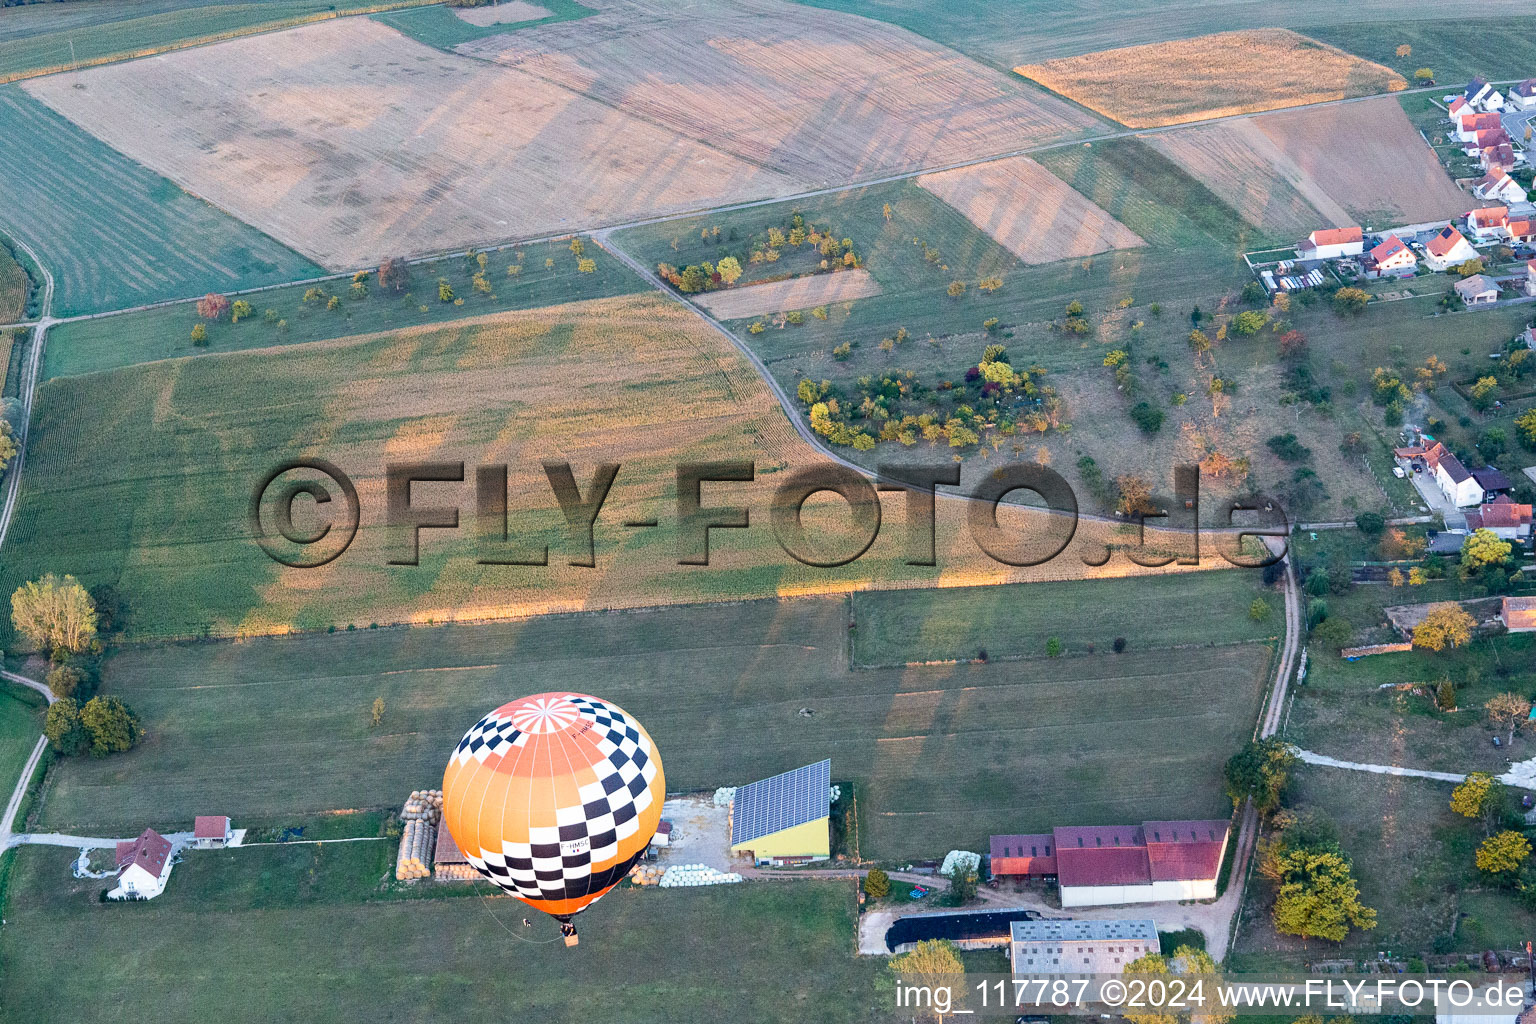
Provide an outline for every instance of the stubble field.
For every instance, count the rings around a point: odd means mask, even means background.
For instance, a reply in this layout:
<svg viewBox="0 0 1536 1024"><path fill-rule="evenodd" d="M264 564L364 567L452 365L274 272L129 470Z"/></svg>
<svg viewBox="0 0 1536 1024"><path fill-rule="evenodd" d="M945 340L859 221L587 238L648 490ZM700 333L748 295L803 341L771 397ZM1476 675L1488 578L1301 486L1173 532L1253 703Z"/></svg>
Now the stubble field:
<svg viewBox="0 0 1536 1024"><path fill-rule="evenodd" d="M457 48L587 93L718 149L811 183L824 184L968 159L1073 137L1096 126L1096 120L1073 106L931 42L880 22L774 0L733 3L711 0L681 8L652 0L605 0L591 18L472 41ZM663 65L657 55L679 54Z"/></svg>
<svg viewBox="0 0 1536 1024"><path fill-rule="evenodd" d="M369 19L349 18L118 65L29 81L27 90L106 142L327 266L349 269L392 255L432 252L504 238L523 237L796 190L794 179L731 156L533 75L433 50Z"/></svg>
<svg viewBox="0 0 1536 1024"><path fill-rule="evenodd" d="M1284 29L1260 29L1218 33L1189 39L1120 48L1016 67L1019 74L1131 128L1148 128L1404 89L1407 81L1392 70Z"/></svg>
<svg viewBox="0 0 1536 1024"><path fill-rule="evenodd" d="M917 183L950 205L1027 264L1039 264L1143 245L1141 238L1034 161L1022 156L918 177Z"/></svg>
<svg viewBox="0 0 1536 1024"><path fill-rule="evenodd" d="M879 294L881 290L879 284L867 271L856 269L824 274L813 274L776 282L768 282L698 295L694 300L718 318L733 319L780 311L800 310L829 303L844 302Z"/></svg>

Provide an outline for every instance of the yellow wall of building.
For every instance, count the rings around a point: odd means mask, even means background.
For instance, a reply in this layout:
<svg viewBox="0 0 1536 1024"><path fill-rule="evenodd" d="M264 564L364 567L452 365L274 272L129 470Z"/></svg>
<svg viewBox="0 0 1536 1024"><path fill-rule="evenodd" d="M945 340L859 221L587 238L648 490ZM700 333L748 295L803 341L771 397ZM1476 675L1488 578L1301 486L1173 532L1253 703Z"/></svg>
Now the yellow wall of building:
<svg viewBox="0 0 1536 1024"><path fill-rule="evenodd" d="M828 857L830 850L829 818L825 817L764 836L732 847L732 852L750 850L758 859L804 856Z"/></svg>

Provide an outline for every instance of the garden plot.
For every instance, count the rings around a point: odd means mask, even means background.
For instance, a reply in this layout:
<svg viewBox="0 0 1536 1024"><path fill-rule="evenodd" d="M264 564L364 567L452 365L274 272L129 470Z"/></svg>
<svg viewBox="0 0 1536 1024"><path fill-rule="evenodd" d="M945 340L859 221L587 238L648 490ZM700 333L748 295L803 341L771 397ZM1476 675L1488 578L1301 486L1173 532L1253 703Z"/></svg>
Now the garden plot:
<svg viewBox="0 0 1536 1024"><path fill-rule="evenodd" d="M1034 161L1022 156L926 175L917 183L944 201L1026 263L1037 264L1146 244L1140 237Z"/></svg>
<svg viewBox="0 0 1536 1024"><path fill-rule="evenodd" d="M605 0L593 17L465 42L456 50L530 72L548 81L582 91L724 151L821 184L879 173L940 165L1074 137L1098 123L1081 110L905 30L873 20L772 0L735 3L707 0L683 8L640 0Z"/></svg>
<svg viewBox="0 0 1536 1024"><path fill-rule="evenodd" d="M865 270L855 269L823 274L809 275L776 282L768 282L698 295L695 300L717 318L728 320L773 312L798 310L880 294L880 284Z"/></svg>
<svg viewBox="0 0 1536 1024"><path fill-rule="evenodd" d="M693 141L536 75L433 50L369 19L350 18L27 83L28 91L118 149L329 267L358 267L394 253L436 251L510 237L524 237L798 190L800 182Z"/></svg>

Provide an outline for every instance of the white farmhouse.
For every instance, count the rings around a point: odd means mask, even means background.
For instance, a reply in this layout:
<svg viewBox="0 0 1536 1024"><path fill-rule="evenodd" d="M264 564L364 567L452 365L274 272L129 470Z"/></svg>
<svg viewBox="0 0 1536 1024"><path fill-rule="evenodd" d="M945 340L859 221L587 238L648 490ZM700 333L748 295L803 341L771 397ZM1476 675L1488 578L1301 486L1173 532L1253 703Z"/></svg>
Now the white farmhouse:
<svg viewBox="0 0 1536 1024"><path fill-rule="evenodd" d="M1344 228L1321 229L1313 232L1298 244L1296 251L1299 260L1320 260L1348 256L1360 255L1363 251L1363 230L1358 225Z"/></svg>
<svg viewBox="0 0 1536 1024"><path fill-rule="evenodd" d="M1511 88L1508 97L1509 108L1525 111L1536 110L1536 77L1526 80Z"/></svg>
<svg viewBox="0 0 1536 1024"><path fill-rule="evenodd" d="M172 867L172 844L153 829L148 828L134 841L117 843L116 860L118 871L118 886L107 894L109 899L150 899L162 893Z"/></svg>
<svg viewBox="0 0 1536 1024"><path fill-rule="evenodd" d="M1433 237L1425 246L1425 263L1431 270L1442 272L1453 266L1478 257L1477 251L1455 227L1449 225Z"/></svg>
<svg viewBox="0 0 1536 1024"><path fill-rule="evenodd" d="M1472 107L1485 111L1500 111L1504 109L1504 97L1483 78L1473 78L1462 95Z"/></svg>

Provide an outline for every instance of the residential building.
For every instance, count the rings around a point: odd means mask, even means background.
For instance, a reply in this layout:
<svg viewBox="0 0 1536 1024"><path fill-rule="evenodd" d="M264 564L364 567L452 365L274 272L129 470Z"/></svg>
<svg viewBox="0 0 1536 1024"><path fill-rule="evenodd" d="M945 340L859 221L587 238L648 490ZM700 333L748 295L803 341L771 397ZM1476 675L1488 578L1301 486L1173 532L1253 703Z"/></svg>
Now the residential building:
<svg viewBox="0 0 1536 1024"><path fill-rule="evenodd" d="M1465 305L1469 307L1490 304L1497 301L1500 288L1494 279L1484 274L1478 274L1455 282L1454 289Z"/></svg>
<svg viewBox="0 0 1536 1024"><path fill-rule="evenodd" d="M1472 142L1480 131L1502 130L1502 122L1498 113L1490 112L1479 112L1464 106L1454 118L1456 125L1456 137L1463 142Z"/></svg>
<svg viewBox="0 0 1536 1024"><path fill-rule="evenodd" d="M731 853L750 855L757 864L775 866L827 859L830 855L830 759L740 787L736 792L731 813Z"/></svg>
<svg viewBox="0 0 1536 1024"><path fill-rule="evenodd" d="M1469 82L1462 95L1462 99L1473 108L1479 108L1494 91L1487 81L1480 77L1475 77Z"/></svg>
<svg viewBox="0 0 1536 1024"><path fill-rule="evenodd" d="M226 816L196 816L195 820L193 846L198 849L206 849L221 848L227 846L233 837L230 819Z"/></svg>
<svg viewBox="0 0 1536 1024"><path fill-rule="evenodd" d="M1504 540L1524 543L1530 539L1532 528L1532 505L1515 503L1507 494L1498 494L1490 500L1479 506L1477 510L1466 512L1467 530L1488 529Z"/></svg>
<svg viewBox="0 0 1536 1024"><path fill-rule="evenodd" d="M150 899L162 893L172 867L172 843L152 829L147 828L135 841L118 842L116 849L118 886L107 894L109 899Z"/></svg>
<svg viewBox="0 0 1536 1024"><path fill-rule="evenodd" d="M1413 470L1427 473L1447 500L1459 508L1468 508L1482 503L1485 497L1483 489L1456 456L1436 440L1428 444L1393 449L1395 457Z"/></svg>
<svg viewBox="0 0 1536 1024"><path fill-rule="evenodd" d="M1474 196L1484 200L1508 204L1526 202L1528 193L1503 169L1495 173L1490 173L1476 183L1473 188Z"/></svg>
<svg viewBox="0 0 1536 1024"><path fill-rule="evenodd" d="M1485 466L1472 471L1473 478L1484 491L1484 502L1490 502L1495 500L1495 495L1509 491L1514 485L1504 473L1496 467L1490 466Z"/></svg>
<svg viewBox="0 0 1536 1024"><path fill-rule="evenodd" d="M1323 229L1314 231L1297 245L1296 251L1298 259L1307 260L1320 260L1348 256L1360 255L1363 251L1363 232L1359 225L1341 228Z"/></svg>
<svg viewBox="0 0 1536 1024"><path fill-rule="evenodd" d="M1389 234L1386 238L1369 251L1363 261L1365 273L1372 277L1385 277L1390 276L1401 277L1412 276L1417 266L1417 258L1409 247L1394 234Z"/></svg>
<svg viewBox="0 0 1536 1024"><path fill-rule="evenodd" d="M1506 597L1502 601L1499 618L1510 632L1536 632L1536 597Z"/></svg>
<svg viewBox="0 0 1536 1024"><path fill-rule="evenodd" d="M1468 155L1474 155L1483 150L1493 147L1511 144L1511 139L1503 128L1496 125L1491 128L1483 128L1470 132L1464 142L1463 151ZM1491 118L1497 123L1499 115L1493 114L1478 116Z"/></svg>
<svg viewBox="0 0 1536 1024"><path fill-rule="evenodd" d="M1511 219L1506 226L1509 241L1513 243L1528 244L1536 240L1536 220L1522 219Z"/></svg>
<svg viewBox="0 0 1536 1024"><path fill-rule="evenodd" d="M1508 172L1518 165L1511 145L1506 142L1482 149L1479 155L1480 165L1487 173Z"/></svg>
<svg viewBox="0 0 1536 1024"><path fill-rule="evenodd" d="M1536 296L1536 258L1527 262L1526 269L1525 291L1529 295ZM1531 345L1528 342L1528 347L1536 347Z"/></svg>
<svg viewBox="0 0 1536 1024"><path fill-rule="evenodd" d="M1526 110L1536 109L1536 77L1526 80L1511 88L1507 97L1509 106L1513 109Z"/></svg>
<svg viewBox="0 0 1536 1024"><path fill-rule="evenodd" d="M1049 834L992 836L991 874L996 877L1029 878L1056 877L1063 907L1107 905L1214 898L1219 871L1228 838L1228 821L1149 821L1137 826L1058 827Z"/></svg>
<svg viewBox="0 0 1536 1024"><path fill-rule="evenodd" d="M1496 241L1507 237L1508 231L1509 211L1503 205L1472 210L1467 216L1467 226L1475 241L1485 243Z"/></svg>
<svg viewBox="0 0 1536 1024"><path fill-rule="evenodd" d="M1008 952L1014 975L1061 974L1122 974L1127 963L1159 950L1159 939L1155 923L1148 919L1138 920L1024 920L1011 922Z"/></svg>
<svg viewBox="0 0 1536 1024"><path fill-rule="evenodd" d="M1425 264L1434 271L1442 272L1453 266L1478 257L1478 252L1455 227L1449 225L1434 236L1425 246Z"/></svg>

